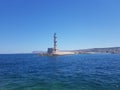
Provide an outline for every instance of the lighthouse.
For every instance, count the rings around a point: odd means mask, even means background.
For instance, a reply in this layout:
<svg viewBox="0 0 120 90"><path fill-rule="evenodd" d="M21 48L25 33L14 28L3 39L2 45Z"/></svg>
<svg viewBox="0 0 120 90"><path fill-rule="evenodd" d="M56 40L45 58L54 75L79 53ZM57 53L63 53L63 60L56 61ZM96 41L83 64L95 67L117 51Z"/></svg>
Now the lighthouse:
<svg viewBox="0 0 120 90"><path fill-rule="evenodd" d="M54 52L58 51L57 50L57 37L55 32L54 34Z"/></svg>
<svg viewBox="0 0 120 90"><path fill-rule="evenodd" d="M48 48L48 52L47 50L48 54L56 54L58 50L57 47L57 37L55 32L53 36L53 40L54 44L53 42L53 48Z"/></svg>

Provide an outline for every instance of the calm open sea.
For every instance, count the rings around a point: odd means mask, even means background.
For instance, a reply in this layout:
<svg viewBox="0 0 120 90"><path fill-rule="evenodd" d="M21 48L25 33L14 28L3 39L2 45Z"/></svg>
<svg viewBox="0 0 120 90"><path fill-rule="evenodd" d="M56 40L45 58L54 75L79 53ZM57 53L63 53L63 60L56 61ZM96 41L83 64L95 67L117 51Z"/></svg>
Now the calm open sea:
<svg viewBox="0 0 120 90"><path fill-rule="evenodd" d="M120 90L120 55L114 54L88 54L74 55L50 57L44 56L40 56L33 54L14 54L8 55L3 54L5 55L0 55L0 90Z"/></svg>

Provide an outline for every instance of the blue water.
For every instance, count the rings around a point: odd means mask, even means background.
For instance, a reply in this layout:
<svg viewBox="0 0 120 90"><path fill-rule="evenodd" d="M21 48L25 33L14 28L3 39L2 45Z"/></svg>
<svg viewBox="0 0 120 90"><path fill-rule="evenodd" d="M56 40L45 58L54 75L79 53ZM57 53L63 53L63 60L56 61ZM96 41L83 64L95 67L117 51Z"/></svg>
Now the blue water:
<svg viewBox="0 0 120 90"><path fill-rule="evenodd" d="M33 54L16 54L6 55L2 54L4 55L0 55L0 90L120 90L120 55L114 54L86 54L74 55L62 56L50 57L44 56L40 56Z"/></svg>

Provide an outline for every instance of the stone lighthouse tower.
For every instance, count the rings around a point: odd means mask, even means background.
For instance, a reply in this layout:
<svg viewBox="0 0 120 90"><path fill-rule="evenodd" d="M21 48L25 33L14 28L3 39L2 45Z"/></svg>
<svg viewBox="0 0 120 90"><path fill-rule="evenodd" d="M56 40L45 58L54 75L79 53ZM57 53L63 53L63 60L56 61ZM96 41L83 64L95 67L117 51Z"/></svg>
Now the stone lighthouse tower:
<svg viewBox="0 0 120 90"><path fill-rule="evenodd" d="M54 49L53 47L55 53L57 50L57 37L55 32L54 35Z"/></svg>
<svg viewBox="0 0 120 90"><path fill-rule="evenodd" d="M55 32L53 37L54 39L53 38L54 46L53 48L48 48L48 52L47 50L48 54L56 54L58 50L57 47L57 37Z"/></svg>

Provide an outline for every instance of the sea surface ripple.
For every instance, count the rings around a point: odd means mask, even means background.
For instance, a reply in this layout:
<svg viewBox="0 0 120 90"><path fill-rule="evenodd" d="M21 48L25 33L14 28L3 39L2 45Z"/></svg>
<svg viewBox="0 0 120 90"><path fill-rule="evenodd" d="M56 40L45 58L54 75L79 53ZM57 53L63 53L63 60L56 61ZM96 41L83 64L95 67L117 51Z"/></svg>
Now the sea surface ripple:
<svg viewBox="0 0 120 90"><path fill-rule="evenodd" d="M55 57L49 56L41 56L33 54L1 54L0 57L0 90L120 90L120 55L116 54L84 54L76 55L58 56L53 56Z"/></svg>

